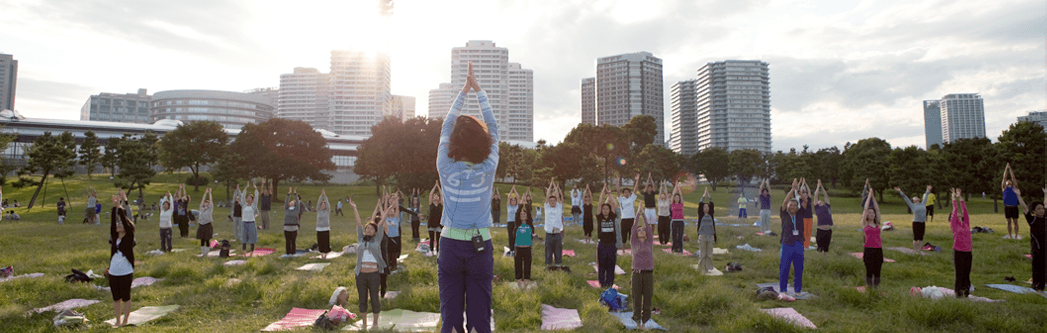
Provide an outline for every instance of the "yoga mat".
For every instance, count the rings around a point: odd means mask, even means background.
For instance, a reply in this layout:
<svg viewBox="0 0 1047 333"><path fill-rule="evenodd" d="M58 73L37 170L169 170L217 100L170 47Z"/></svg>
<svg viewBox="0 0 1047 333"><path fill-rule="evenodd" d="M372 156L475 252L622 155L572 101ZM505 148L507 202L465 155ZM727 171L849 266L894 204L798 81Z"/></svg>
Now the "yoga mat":
<svg viewBox="0 0 1047 333"><path fill-rule="evenodd" d="M575 257L575 251L573 250L566 249L562 250L562 255L564 256L571 257Z"/></svg>
<svg viewBox="0 0 1047 333"><path fill-rule="evenodd" d="M312 326L317 318L327 310L322 309L318 310L296 308L292 308L292 310L282 319L269 325L261 330L264 331L274 331L287 330L299 327L307 327Z"/></svg>
<svg viewBox="0 0 1047 333"><path fill-rule="evenodd" d="M986 286L993 288L1020 294L1029 293L1035 293L1034 289L1027 287L1020 286L1007 284L987 284Z"/></svg>
<svg viewBox="0 0 1047 333"><path fill-rule="evenodd" d="M32 278L43 277L45 273L32 273L28 274L24 274L15 276L13 276L6 278L0 278L0 282L4 282L21 278Z"/></svg>
<svg viewBox="0 0 1047 333"><path fill-rule="evenodd" d="M180 248L175 248L177 249L172 249L171 252L182 252L186 251L186 249Z"/></svg>
<svg viewBox="0 0 1047 333"><path fill-rule="evenodd" d="M134 288L142 286L148 286L164 279L158 279L150 277L139 277L132 280L131 288ZM108 286L104 287L96 286L99 290L104 290L109 291L112 289Z"/></svg>
<svg viewBox="0 0 1047 333"><path fill-rule="evenodd" d="M399 295L400 291L387 291L385 296L382 298L389 299L393 299L397 297Z"/></svg>
<svg viewBox="0 0 1047 333"><path fill-rule="evenodd" d="M583 238L576 239L577 242L584 244L596 244L597 242L591 239L588 242L587 240Z"/></svg>
<svg viewBox="0 0 1047 333"><path fill-rule="evenodd" d="M737 245L736 248L739 249L754 252L759 252L763 250L758 248L753 247L747 243L743 245Z"/></svg>
<svg viewBox="0 0 1047 333"><path fill-rule="evenodd" d="M617 275L623 275L627 273L619 266L619 265L615 265L614 272ZM599 267L596 265L591 266L598 272L599 272Z"/></svg>
<svg viewBox="0 0 1047 333"><path fill-rule="evenodd" d="M570 309L556 308L545 304L541 304L542 314L542 330L559 330L557 329L568 330L578 328L583 326L577 309Z"/></svg>
<svg viewBox="0 0 1047 333"><path fill-rule="evenodd" d="M526 290L533 289L537 287L537 282L535 281L529 281L522 286L522 289ZM510 288L516 290L521 290L521 286L514 281L511 281L507 283Z"/></svg>
<svg viewBox="0 0 1047 333"><path fill-rule="evenodd" d="M636 330L638 327L637 323L632 319L632 311L626 312L608 312L614 316L624 325L627 330ZM645 328L649 330L661 330L668 331L668 329L660 326L652 318L645 323Z"/></svg>
<svg viewBox="0 0 1047 333"><path fill-rule="evenodd" d="M246 261L244 260L233 260L223 263L223 265L228 266L233 266L242 265L246 263Z"/></svg>
<svg viewBox="0 0 1047 333"><path fill-rule="evenodd" d="M101 302L97 300L75 299L71 299L56 304L40 308L37 308L30 311L27 313L40 313L48 311L54 311L61 312L67 310L90 305Z"/></svg>
<svg viewBox="0 0 1047 333"><path fill-rule="evenodd" d="M715 268L712 269L712 270L707 273L703 273L704 275L709 276L721 276L725 274L721 271ZM691 265L691 267L697 270L701 270L701 269L699 264L693 264L695 265Z"/></svg>
<svg viewBox="0 0 1047 333"><path fill-rule="evenodd" d="M318 272L324 270L322 269L331 263L309 263L297 268L296 269L296 270L305 271L314 271Z"/></svg>
<svg viewBox="0 0 1047 333"><path fill-rule="evenodd" d="M863 259L864 255L864 253L860 252L856 252L854 253L850 253L851 256L859 259ZM883 261L886 262L892 263L896 262L896 261L892 259L884 258Z"/></svg>
<svg viewBox="0 0 1047 333"><path fill-rule="evenodd" d="M664 252L674 254L686 256L694 256L694 254L684 249L682 253L672 253L670 248L665 248L661 250ZM715 255L715 250L714 253Z"/></svg>
<svg viewBox="0 0 1047 333"><path fill-rule="evenodd" d="M274 253L277 250L273 248L258 248L251 252L250 251L250 256L263 256Z"/></svg>
<svg viewBox="0 0 1047 333"><path fill-rule="evenodd" d="M331 252L327 254L327 256L326 260L337 258L342 256L345 252ZM325 260L322 256L323 255L316 255L318 256L313 256L309 258L311 259L316 259Z"/></svg>
<svg viewBox="0 0 1047 333"><path fill-rule="evenodd" d="M929 255L929 253L912 249L913 248L899 247L889 247L884 249L901 252L906 254L917 255Z"/></svg>
<svg viewBox="0 0 1047 333"><path fill-rule="evenodd" d="M817 327L809 320L793 308L773 308L771 309L761 309L759 310L770 315L784 320L798 326L813 329L817 329Z"/></svg>
<svg viewBox="0 0 1047 333"><path fill-rule="evenodd" d="M955 291L951 289L943 287L931 286L921 288L921 292L920 296L922 296L937 300L938 299L943 297L947 297L952 298L956 296ZM978 296L969 295L967 299L972 301L983 302L1003 302L1003 300L996 300ZM941 293L941 297L935 297L925 296L924 292L929 290L932 288L937 288Z"/></svg>
<svg viewBox="0 0 1047 333"><path fill-rule="evenodd" d="M631 255L631 249L620 249L617 251L617 255L621 256L626 255L632 256Z"/></svg>
<svg viewBox="0 0 1047 333"><path fill-rule="evenodd" d="M440 314L428 312L416 312L400 309L381 311L378 323L377 330L387 330L394 329L399 332L435 332L439 331ZM342 330L349 331L357 331L362 330L362 319L345 326ZM368 330L376 330L376 327L370 326L373 321L373 317L368 317ZM312 320L319 316L318 313Z"/></svg>
<svg viewBox="0 0 1047 333"><path fill-rule="evenodd" d="M600 286L599 281L595 280L587 280L587 282L591 287L602 290L603 288ZM620 289L620 287L615 284L613 287L615 290Z"/></svg>
<svg viewBox="0 0 1047 333"><path fill-rule="evenodd" d="M128 318L128 324L139 326L145 323L162 317L176 310L181 306L178 305L170 305L166 306L151 306L143 307L131 312ZM105 322L111 325L115 325L115 318ZM314 316L313 320L315 320Z"/></svg>

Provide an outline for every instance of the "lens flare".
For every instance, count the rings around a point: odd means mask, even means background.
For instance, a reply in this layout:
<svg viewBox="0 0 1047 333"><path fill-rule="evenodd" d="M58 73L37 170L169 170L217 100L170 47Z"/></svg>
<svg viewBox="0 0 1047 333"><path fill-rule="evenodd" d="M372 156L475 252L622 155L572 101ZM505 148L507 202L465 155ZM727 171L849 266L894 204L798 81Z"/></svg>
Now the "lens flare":
<svg viewBox="0 0 1047 333"><path fill-rule="evenodd" d="M619 156L616 160L617 164L621 165L619 166L624 166L627 164L627 160L623 157Z"/></svg>
<svg viewBox="0 0 1047 333"><path fill-rule="evenodd" d="M608 143L606 146L606 148L609 152L610 151L614 149L614 145L612 143Z"/></svg>

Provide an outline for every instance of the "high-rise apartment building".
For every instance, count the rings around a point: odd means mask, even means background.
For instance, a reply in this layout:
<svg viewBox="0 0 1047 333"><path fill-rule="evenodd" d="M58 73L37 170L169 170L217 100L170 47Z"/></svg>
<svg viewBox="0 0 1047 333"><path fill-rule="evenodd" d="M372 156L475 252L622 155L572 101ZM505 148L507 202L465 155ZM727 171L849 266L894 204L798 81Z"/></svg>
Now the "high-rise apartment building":
<svg viewBox="0 0 1047 333"><path fill-rule="evenodd" d="M391 111L391 67L390 58L386 53L336 50L331 52L331 70L326 74L312 68L295 68L294 73L281 75L281 83L278 95L278 117L305 121L315 128L327 130L342 135L351 135L367 137L371 135L370 128Z"/></svg>
<svg viewBox="0 0 1047 333"><path fill-rule="evenodd" d="M696 85L698 81L694 80L679 81L671 87L671 126L670 137L668 141L668 148L676 152L689 156L699 152L698 141L698 133L697 104Z"/></svg>
<svg viewBox="0 0 1047 333"><path fill-rule="evenodd" d="M430 117L443 117L464 85L468 72L468 65L472 62L475 75L479 84L486 92L495 117L498 122L500 141L533 141L533 72L517 63L509 63L508 48L498 47L493 41L471 40L463 47L452 48L451 83L441 83L438 89L430 90L429 101ZM475 102L475 93L470 92L462 113L480 117L479 105Z"/></svg>
<svg viewBox="0 0 1047 333"><path fill-rule="evenodd" d="M967 138L986 137L985 132L985 125L984 106L983 101L979 94L973 93L962 93L958 94L950 94L943 97L940 101L942 132L942 139L946 144L962 138Z"/></svg>
<svg viewBox="0 0 1047 333"><path fill-rule="evenodd" d="M414 118L416 113L415 110L415 99L414 97L398 95L393 95L390 104L389 102L390 107L386 116L391 116L395 117L401 121L406 121L407 119Z"/></svg>
<svg viewBox="0 0 1047 333"><path fill-rule="evenodd" d="M97 95L90 96L81 109L81 120L90 121L99 121L150 124L154 122L150 109L150 103L153 97L147 93L147 89L141 87L137 93L117 94L104 92Z"/></svg>
<svg viewBox="0 0 1047 333"><path fill-rule="evenodd" d="M940 101L938 100L926 100L923 102L925 129L926 148L929 149L932 145L937 144L940 148L943 144L942 135L942 123Z"/></svg>
<svg viewBox="0 0 1047 333"><path fill-rule="evenodd" d="M591 102L595 107L595 125L610 124L614 126L622 126L635 116L648 115L654 118L657 124L657 133L653 144L664 145L664 136L663 113L664 115L662 61L648 52L639 52L598 58L596 62L595 93L588 97L584 88L587 79L583 79L582 86L583 123L585 119L584 105Z"/></svg>
<svg viewBox="0 0 1047 333"><path fill-rule="evenodd" d="M586 124L597 125L596 118L595 90L596 86L596 78L586 78L581 80L581 122Z"/></svg>
<svg viewBox="0 0 1047 333"><path fill-rule="evenodd" d="M694 81L694 110L695 126L688 126L686 122L692 111L688 109L689 104L686 100L691 83L684 81L677 84L679 92L674 91L674 96L680 96L681 100L678 104L674 104L673 115L680 114L680 127L674 126L673 140L680 140L679 153L696 146L698 151L716 147L723 148L729 151L744 149L751 149L770 154L772 147L770 112L769 69L767 63L759 61L728 60L708 63L697 71L697 77Z"/></svg>
<svg viewBox="0 0 1047 333"><path fill-rule="evenodd" d="M1018 116L1018 122L1027 121L1034 122L1039 124L1044 127L1044 131L1047 132L1047 111L1030 111L1027 116Z"/></svg>
<svg viewBox="0 0 1047 333"><path fill-rule="evenodd" d="M14 110L17 77L18 65L18 61L13 59L13 55L5 54L0 54L0 111L5 110Z"/></svg>
<svg viewBox="0 0 1047 333"><path fill-rule="evenodd" d="M439 88L430 90L428 97L428 114L430 118L444 117L449 110L455 98L460 90L455 88L449 83L440 83Z"/></svg>

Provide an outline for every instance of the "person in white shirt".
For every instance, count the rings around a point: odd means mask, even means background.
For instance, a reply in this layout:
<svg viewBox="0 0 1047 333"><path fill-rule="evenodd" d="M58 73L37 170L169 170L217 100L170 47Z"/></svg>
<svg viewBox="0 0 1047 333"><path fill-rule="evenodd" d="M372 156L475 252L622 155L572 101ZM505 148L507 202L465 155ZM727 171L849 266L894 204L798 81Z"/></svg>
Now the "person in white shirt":
<svg viewBox="0 0 1047 333"><path fill-rule="evenodd" d="M635 205L636 197L635 192L639 191L640 181L640 174L637 174L634 180L634 188L621 188L621 180L619 177L616 187L619 196L617 199L619 203L619 208L621 212L620 216L621 220L620 221L622 236L622 240L629 239L633 224L636 216Z"/></svg>
<svg viewBox="0 0 1047 333"><path fill-rule="evenodd" d="M546 233L545 244L545 262L547 266L552 266L555 256L555 266L562 266L562 246L564 226L562 218L563 211L562 207L559 203L562 201L563 195L554 179L551 179L550 184L546 191L547 198L544 207L545 213L544 228Z"/></svg>
<svg viewBox="0 0 1047 333"><path fill-rule="evenodd" d="M582 223L581 218L582 211L581 207L585 191L577 189L577 185L576 183L570 193L571 195L571 213L573 218L572 222L579 225Z"/></svg>
<svg viewBox="0 0 1047 333"><path fill-rule="evenodd" d="M169 190L166 195L160 200L161 204L161 209L159 221L159 225L161 244L161 250L165 252L170 252L172 249L172 219L173 213L172 196Z"/></svg>

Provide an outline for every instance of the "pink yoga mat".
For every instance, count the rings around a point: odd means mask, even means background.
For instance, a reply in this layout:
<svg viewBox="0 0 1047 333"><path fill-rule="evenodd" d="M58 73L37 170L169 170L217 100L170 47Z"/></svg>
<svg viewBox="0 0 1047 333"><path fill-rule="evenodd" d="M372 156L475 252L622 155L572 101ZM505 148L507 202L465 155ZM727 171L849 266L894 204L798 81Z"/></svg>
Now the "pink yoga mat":
<svg viewBox="0 0 1047 333"><path fill-rule="evenodd" d="M297 308L293 308L284 318L265 327L262 331L275 331L286 330L301 327L311 327L317 318L327 310L317 310Z"/></svg>
<svg viewBox="0 0 1047 333"><path fill-rule="evenodd" d="M587 282L591 287L599 289L603 289L600 286L599 281L595 280L588 280ZM615 289L619 289L619 286L615 285L613 285L614 290Z"/></svg>
<svg viewBox="0 0 1047 333"><path fill-rule="evenodd" d="M863 259L864 255L865 254L860 252L856 252L854 253L850 253L850 255L854 257L859 259ZM884 262L889 262L891 263L896 262L896 261L892 259L884 258Z"/></svg>
<svg viewBox="0 0 1047 333"><path fill-rule="evenodd" d="M773 308L771 309L761 309L761 311L769 314L775 317L781 318L798 326L814 329L818 328L809 320L793 308Z"/></svg>
<svg viewBox="0 0 1047 333"><path fill-rule="evenodd" d="M562 255L565 256L571 257L575 257L575 251L573 250L564 249L563 251L562 249Z"/></svg>
<svg viewBox="0 0 1047 333"><path fill-rule="evenodd" d="M693 253L690 252L684 249L682 253L678 253L677 255L688 256L693 256ZM668 253L672 253L670 248L664 248L666 249L662 249L662 251Z"/></svg>

